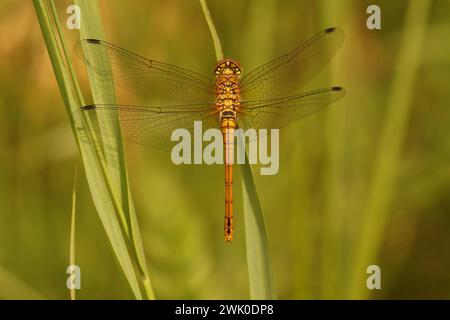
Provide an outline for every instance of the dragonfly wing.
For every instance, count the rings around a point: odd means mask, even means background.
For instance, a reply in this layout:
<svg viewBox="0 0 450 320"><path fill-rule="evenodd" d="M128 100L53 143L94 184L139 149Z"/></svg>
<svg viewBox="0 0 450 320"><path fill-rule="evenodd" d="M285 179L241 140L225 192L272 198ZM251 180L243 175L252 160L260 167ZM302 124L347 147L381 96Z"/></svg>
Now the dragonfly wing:
<svg viewBox="0 0 450 320"><path fill-rule="evenodd" d="M261 66L244 76L240 84L243 100L263 99L284 96L294 92L302 85L314 78L326 65L342 44L344 37L343 31L337 28L329 28L318 34L288 54L280 57L268 63Z"/></svg>
<svg viewBox="0 0 450 320"><path fill-rule="evenodd" d="M214 107L200 104L164 107L158 107L127 105L111 105L103 104L82 107L74 112L74 117L79 128L88 129L101 136L112 138L117 134L117 128L120 128L122 135L125 140L143 145L151 148L155 148L165 150L169 150L177 143L170 140L172 133L175 129L187 129L193 138L194 121L202 121L202 126L203 130L212 127L219 127L218 117L214 115Z"/></svg>
<svg viewBox="0 0 450 320"><path fill-rule="evenodd" d="M286 97L269 99L246 101L242 101L238 118L238 124L241 129L246 130L250 128L259 129L277 129L293 121L301 119L321 110L333 103L341 99L345 94L345 89L338 87L333 87L304 93Z"/></svg>
<svg viewBox="0 0 450 320"><path fill-rule="evenodd" d="M85 39L78 42L75 49L76 53L94 73L101 80L113 81L116 85L124 89L152 99L152 101L165 104L204 102L210 102L214 101L215 95L215 84L207 77L190 70L157 61L147 59L116 46L105 41L94 39Z"/></svg>

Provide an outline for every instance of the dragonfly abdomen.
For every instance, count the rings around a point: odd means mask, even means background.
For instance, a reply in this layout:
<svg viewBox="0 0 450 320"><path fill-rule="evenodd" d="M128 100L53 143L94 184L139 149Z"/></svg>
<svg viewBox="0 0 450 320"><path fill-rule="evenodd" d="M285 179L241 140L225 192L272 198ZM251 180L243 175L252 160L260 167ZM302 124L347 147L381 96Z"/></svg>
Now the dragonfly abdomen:
<svg viewBox="0 0 450 320"><path fill-rule="evenodd" d="M231 118L223 118L221 121L221 126L223 137L224 158L225 170L225 214L224 231L225 241L228 242L232 241L233 237L233 171L234 149L234 136L236 125L235 119Z"/></svg>
<svg viewBox="0 0 450 320"><path fill-rule="evenodd" d="M241 72L239 64L226 58L218 63L215 70L216 80L216 107L219 117L223 138L225 173L225 211L224 236L226 242L231 242L233 238L233 171L234 147L234 135L237 124L237 113L240 103L240 98L239 79Z"/></svg>

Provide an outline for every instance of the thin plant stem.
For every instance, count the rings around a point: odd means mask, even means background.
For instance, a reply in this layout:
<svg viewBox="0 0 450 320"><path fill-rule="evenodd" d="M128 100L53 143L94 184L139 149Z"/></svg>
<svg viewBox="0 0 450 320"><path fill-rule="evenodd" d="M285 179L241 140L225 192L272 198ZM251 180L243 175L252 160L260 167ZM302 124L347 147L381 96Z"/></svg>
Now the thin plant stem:
<svg viewBox="0 0 450 320"><path fill-rule="evenodd" d="M75 234L76 212L76 182L77 172L77 168L75 165L74 172L73 186L72 197L72 209L71 220L70 241L70 247L69 262L71 266L75 265ZM77 289L73 288L70 291L70 296L71 300L76 300L76 290Z"/></svg>
<svg viewBox="0 0 450 320"><path fill-rule="evenodd" d="M224 58L223 51L220 39L217 32L214 24L209 10L206 3L206 0L200 0L200 1L205 18L211 33L212 38L214 43L216 56L218 62Z"/></svg>

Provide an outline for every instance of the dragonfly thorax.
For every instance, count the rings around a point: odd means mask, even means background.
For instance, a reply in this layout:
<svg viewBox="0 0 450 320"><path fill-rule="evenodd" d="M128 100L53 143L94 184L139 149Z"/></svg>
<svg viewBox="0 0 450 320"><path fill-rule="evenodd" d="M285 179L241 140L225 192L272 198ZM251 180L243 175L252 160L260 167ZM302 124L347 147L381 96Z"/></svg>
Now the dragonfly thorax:
<svg viewBox="0 0 450 320"><path fill-rule="evenodd" d="M239 80L241 73L241 68L239 64L229 59L226 59L219 62L215 68L216 82L216 106L219 113L219 119L232 118L236 119L236 113L239 108L240 100L240 95Z"/></svg>

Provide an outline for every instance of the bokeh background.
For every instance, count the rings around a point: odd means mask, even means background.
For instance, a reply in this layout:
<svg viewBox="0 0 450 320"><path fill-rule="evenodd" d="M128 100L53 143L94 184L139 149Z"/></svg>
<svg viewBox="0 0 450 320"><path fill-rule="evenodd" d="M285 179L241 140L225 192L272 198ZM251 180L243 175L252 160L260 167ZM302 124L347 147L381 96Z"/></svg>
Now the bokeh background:
<svg viewBox="0 0 450 320"><path fill-rule="evenodd" d="M346 33L345 43L331 65L308 88L340 85L347 89L347 97L326 111L281 130L280 171L276 176L255 176L268 230L277 298L285 299L369 298L374 299L425 298L450 298L450 149L449 130L450 30L450 1L434 0L427 15L426 33L412 88L403 88L412 99L407 105L405 126L393 130L395 137L402 137L399 150L384 149L381 137L389 117L394 85L405 26L405 16L412 1L317 0L209 0L209 6L227 56L239 60L247 71L292 49L324 28L339 25ZM77 200L76 261L82 271L82 289L76 293L80 299L129 299L133 296L113 254L93 204L80 159L31 1L5 0L0 3L0 245L0 299L26 298L68 299L66 267L69 263L69 235L74 166L78 165ZM219 166L174 166L170 160L170 154L126 143L129 177L154 290L158 298L215 299L248 298L249 294L239 172L236 178L236 238L232 245L223 244L223 168ZM210 76L215 62L214 47L198 1L166 0L100 1L108 40L140 55L188 68ZM382 270L382 289L353 295L351 282L362 240L368 231L374 242L367 254ZM390 152L397 152L387 180L392 179L394 185L378 197L386 206L369 202L378 161ZM382 8L382 30L368 30L366 8L376 3ZM65 9L71 1L56 1L61 19L66 19ZM82 65L76 62L80 78L86 79ZM364 223L369 211L375 228ZM78 34L66 32L73 45ZM134 99L123 94L122 99Z"/></svg>

